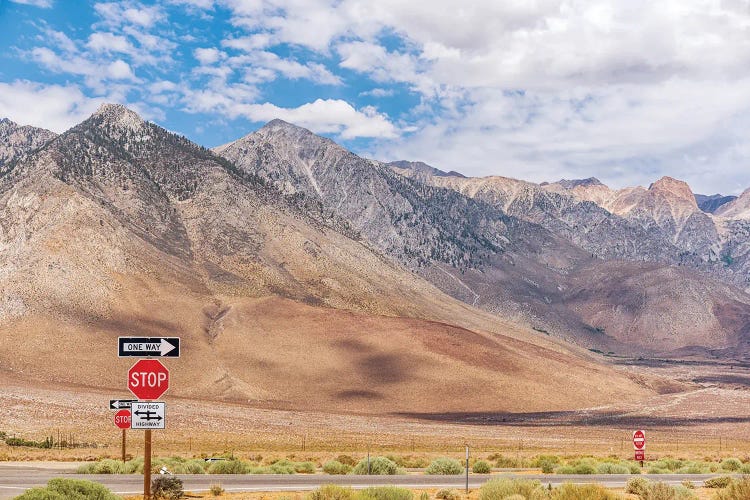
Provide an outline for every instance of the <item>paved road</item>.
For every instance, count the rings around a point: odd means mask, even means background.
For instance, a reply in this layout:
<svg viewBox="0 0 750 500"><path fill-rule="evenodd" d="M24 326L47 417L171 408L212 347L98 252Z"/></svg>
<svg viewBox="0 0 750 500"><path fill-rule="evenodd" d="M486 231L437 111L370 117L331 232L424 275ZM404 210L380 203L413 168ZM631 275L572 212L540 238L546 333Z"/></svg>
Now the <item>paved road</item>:
<svg viewBox="0 0 750 500"><path fill-rule="evenodd" d="M206 491L213 484L221 484L228 492L251 491L297 491L312 490L323 484L334 483L360 488L376 485L395 485L414 488L452 488L459 489L465 487L465 476L437 476L420 474L392 476L350 476L300 475L178 475L184 481L185 491ZM142 475L77 475L64 468L51 469L41 465L5 465L0 468L0 500L12 499L30 487L45 485L48 480L55 477L68 477L95 481L103 484L118 494L137 494L142 492ZM557 485L567 481L577 483L599 483L608 487L623 487L630 476L624 475L543 475L503 473L490 475L470 474L469 483L470 488L477 488L490 478L507 477L538 480L545 484ZM642 475L652 480L677 484L689 479L697 485L717 474L674 475Z"/></svg>

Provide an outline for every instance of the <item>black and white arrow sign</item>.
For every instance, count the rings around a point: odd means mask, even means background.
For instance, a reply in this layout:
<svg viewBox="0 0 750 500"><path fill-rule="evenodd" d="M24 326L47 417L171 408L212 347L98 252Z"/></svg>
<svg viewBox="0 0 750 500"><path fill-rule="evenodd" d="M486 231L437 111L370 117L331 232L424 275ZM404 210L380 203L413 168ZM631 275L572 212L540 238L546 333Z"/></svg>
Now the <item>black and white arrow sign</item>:
<svg viewBox="0 0 750 500"><path fill-rule="evenodd" d="M180 338L150 337L118 337L118 357L180 357Z"/></svg>
<svg viewBox="0 0 750 500"><path fill-rule="evenodd" d="M128 409L130 408L132 403L138 401L136 400L110 400L110 410Z"/></svg>
<svg viewBox="0 0 750 500"><path fill-rule="evenodd" d="M165 402L150 402L138 401L132 403L131 410L131 429L164 429L166 416L165 413Z"/></svg>

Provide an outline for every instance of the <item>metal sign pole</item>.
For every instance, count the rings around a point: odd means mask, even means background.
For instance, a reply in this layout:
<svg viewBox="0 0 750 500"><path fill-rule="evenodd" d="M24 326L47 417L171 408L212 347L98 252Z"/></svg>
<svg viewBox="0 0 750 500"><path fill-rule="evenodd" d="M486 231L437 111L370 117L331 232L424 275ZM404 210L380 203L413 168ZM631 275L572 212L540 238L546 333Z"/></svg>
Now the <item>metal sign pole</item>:
<svg viewBox="0 0 750 500"><path fill-rule="evenodd" d="M126 429L122 428L122 445L121 449L122 453L122 460L124 464L126 461Z"/></svg>
<svg viewBox="0 0 750 500"><path fill-rule="evenodd" d="M469 447L470 446L466 445L466 494L468 494L469 490Z"/></svg>

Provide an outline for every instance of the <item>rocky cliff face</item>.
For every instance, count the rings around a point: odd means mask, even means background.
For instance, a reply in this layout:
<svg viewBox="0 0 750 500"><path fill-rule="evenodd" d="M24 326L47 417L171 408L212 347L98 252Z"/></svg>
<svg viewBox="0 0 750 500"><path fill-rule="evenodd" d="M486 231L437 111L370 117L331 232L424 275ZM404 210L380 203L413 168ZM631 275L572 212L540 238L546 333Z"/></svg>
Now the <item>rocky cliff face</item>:
<svg viewBox="0 0 750 500"><path fill-rule="evenodd" d="M439 189L396 174L385 165L361 158L330 141L301 128L275 119L255 133L213 150L249 174L256 175L285 193L300 195L320 202L323 210L348 221L353 228L386 253L414 268L430 266L434 263L444 263L458 269L477 268L503 249L508 233L504 214L493 210L480 201L463 196L451 190Z"/></svg>
<svg viewBox="0 0 750 500"><path fill-rule="evenodd" d="M56 136L53 132L44 129L28 126L20 126L13 122L7 119L0 119L0 175L5 170L10 168L10 164L40 147Z"/></svg>

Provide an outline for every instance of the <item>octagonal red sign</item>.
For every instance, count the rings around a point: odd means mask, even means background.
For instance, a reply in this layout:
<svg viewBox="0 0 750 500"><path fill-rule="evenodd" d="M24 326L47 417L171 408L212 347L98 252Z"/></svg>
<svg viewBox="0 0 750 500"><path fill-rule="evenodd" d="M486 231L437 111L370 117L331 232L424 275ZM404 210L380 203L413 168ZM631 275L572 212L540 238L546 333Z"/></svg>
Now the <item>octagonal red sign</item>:
<svg viewBox="0 0 750 500"><path fill-rule="evenodd" d="M128 388L138 399L145 400L154 400L159 398L169 389L169 371L159 360L151 359L140 360L133 365L128 372Z"/></svg>
<svg viewBox="0 0 750 500"><path fill-rule="evenodd" d="M131 422L131 414L130 410L122 409L117 412L114 417L114 421L115 425L121 429L126 429L130 428Z"/></svg>

